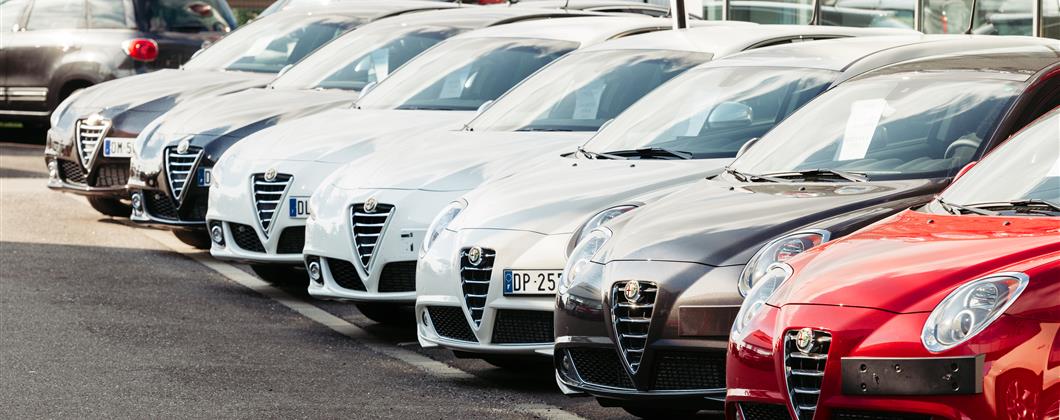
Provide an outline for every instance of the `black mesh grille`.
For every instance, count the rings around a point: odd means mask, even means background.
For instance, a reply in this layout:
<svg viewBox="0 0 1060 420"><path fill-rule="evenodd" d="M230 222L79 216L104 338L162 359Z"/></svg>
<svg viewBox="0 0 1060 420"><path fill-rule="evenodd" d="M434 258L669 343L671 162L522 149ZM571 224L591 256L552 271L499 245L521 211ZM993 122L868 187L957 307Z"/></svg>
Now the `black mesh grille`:
<svg viewBox="0 0 1060 420"><path fill-rule="evenodd" d="M824 332L806 330L812 342L807 352L800 351L797 344L800 331L794 330L787 332L784 336L784 349L789 397L795 410L798 420L811 420L814 416L823 379L824 371L831 340L831 335Z"/></svg>
<svg viewBox="0 0 1060 420"><path fill-rule="evenodd" d="M297 226L295 227L289 227L283 230L278 241L277 250L277 254L301 254L304 247L305 241L305 226Z"/></svg>
<svg viewBox="0 0 1060 420"><path fill-rule="evenodd" d="M235 223L229 223L229 227L234 241L239 248L247 251L263 253L265 252L264 248L258 237L256 232L253 227L247 225Z"/></svg>
<svg viewBox="0 0 1060 420"><path fill-rule="evenodd" d="M625 359L633 373L638 370L646 345L654 304L658 289L654 283L642 281L631 280L615 283L612 287L612 316L615 335L618 339L619 348L623 351ZM631 301L627 296L627 289L636 291L635 301Z"/></svg>
<svg viewBox="0 0 1060 420"><path fill-rule="evenodd" d="M367 290L354 266L351 262L339 259L326 258L327 265L333 279L340 287L350 290L363 291Z"/></svg>
<svg viewBox="0 0 1060 420"><path fill-rule="evenodd" d="M725 352L683 352L667 351L657 353L656 372L656 377L653 389L660 390L696 390L725 388Z"/></svg>
<svg viewBox="0 0 1060 420"><path fill-rule="evenodd" d="M415 279L416 261L405 261L389 263L385 266L381 274L378 289L379 293L413 292L416 290Z"/></svg>
<svg viewBox="0 0 1060 420"><path fill-rule="evenodd" d="M478 342L476 338L467 322L462 309L458 307L433 306L428 308L428 313L435 330L440 336L455 340L471 342Z"/></svg>
<svg viewBox="0 0 1060 420"><path fill-rule="evenodd" d="M177 220L178 218L176 207L172 199L159 191L143 191L143 199L146 212L152 216L160 219Z"/></svg>
<svg viewBox="0 0 1060 420"><path fill-rule="evenodd" d="M375 204L355 203L351 209L351 220L356 250L362 267L367 271L368 266L376 247L383 233L387 220L394 210L394 206L387 204Z"/></svg>
<svg viewBox="0 0 1060 420"><path fill-rule="evenodd" d="M877 412L840 410L832 412L832 420L930 420L931 416L919 414L901 413Z"/></svg>
<svg viewBox="0 0 1060 420"><path fill-rule="evenodd" d="M554 332L553 325L554 317L553 312L521 310L498 310L493 330L492 342L496 344L527 344L550 343L554 342Z"/></svg>
<svg viewBox="0 0 1060 420"><path fill-rule="evenodd" d="M95 182L95 187L106 187L119 186L127 184L129 177L129 163L123 164L112 164L100 165L98 171Z"/></svg>
<svg viewBox="0 0 1060 420"><path fill-rule="evenodd" d="M189 191L188 194L190 194L184 201L180 207L182 216L181 219L185 221L198 222L205 221L206 214L208 209L208 196L205 191L200 192L196 191Z"/></svg>
<svg viewBox="0 0 1060 420"><path fill-rule="evenodd" d="M79 163L66 160L58 159L62 179L63 178L66 182L77 184L86 184L86 174L83 167Z"/></svg>
<svg viewBox="0 0 1060 420"><path fill-rule="evenodd" d="M566 350L573 360L576 370L582 380L591 384L615 388L630 389L634 388L632 381L626 372L618 354L614 349L598 348L572 348Z"/></svg>
<svg viewBox="0 0 1060 420"><path fill-rule="evenodd" d="M749 403L740 403L740 407L746 420L791 420L787 407L783 405L773 404Z"/></svg>
<svg viewBox="0 0 1060 420"><path fill-rule="evenodd" d="M478 248L466 248L461 251L460 258L460 265L462 285L466 306L469 310L472 319L476 324L480 324L483 315L490 283L491 274L496 254L495 250ZM475 253L478 253L476 263L472 262Z"/></svg>

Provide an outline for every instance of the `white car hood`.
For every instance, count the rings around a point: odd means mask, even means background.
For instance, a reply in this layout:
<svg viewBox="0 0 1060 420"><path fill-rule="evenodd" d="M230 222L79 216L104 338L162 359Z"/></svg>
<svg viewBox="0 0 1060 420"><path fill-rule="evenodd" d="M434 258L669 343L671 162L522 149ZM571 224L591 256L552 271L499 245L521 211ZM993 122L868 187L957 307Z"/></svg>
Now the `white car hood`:
<svg viewBox="0 0 1060 420"><path fill-rule="evenodd" d="M432 191L462 191L474 188L488 179L508 174L534 164L538 156L551 156L570 151L593 135L594 132L479 132L434 130L417 134L387 143L386 147L366 158L361 158L341 168L333 184L338 188L349 190L360 188L371 189L416 189Z"/></svg>

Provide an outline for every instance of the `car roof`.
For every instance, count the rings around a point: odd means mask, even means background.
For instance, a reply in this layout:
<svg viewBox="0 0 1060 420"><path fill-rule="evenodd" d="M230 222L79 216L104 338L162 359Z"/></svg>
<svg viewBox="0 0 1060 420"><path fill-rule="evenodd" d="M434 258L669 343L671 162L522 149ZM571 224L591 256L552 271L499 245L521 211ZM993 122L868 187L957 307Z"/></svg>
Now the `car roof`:
<svg viewBox="0 0 1060 420"><path fill-rule="evenodd" d="M906 56L907 60L893 60L894 64L889 64L884 66L874 65L875 69L865 71L850 79L859 79L904 73L945 72L986 75L996 78L1003 78L1018 81L1026 81L1042 71L1060 65L1060 41L1052 39L1018 36L968 35L937 35L925 37L932 41L895 48L888 52L889 56ZM876 59L888 58L881 56Z"/></svg>
<svg viewBox="0 0 1060 420"><path fill-rule="evenodd" d="M915 42L922 41L925 37L917 33L908 35L853 37L805 42L782 44L747 51L732 55L712 65L718 67L748 66L759 67L786 67L809 68L839 71L843 71L856 62L875 53Z"/></svg>
<svg viewBox="0 0 1060 420"><path fill-rule="evenodd" d="M530 38L577 42L580 45L589 45L615 38L646 32L671 28L671 21L667 19L638 16L630 17L600 14L592 17L573 17L513 23L502 26L476 30L451 38L460 39L481 37L498 38Z"/></svg>
<svg viewBox="0 0 1060 420"><path fill-rule="evenodd" d="M353 18L360 18L366 20L375 20L417 11L457 8L456 4L435 1L413 0L359 0L357 1L349 1L320 5L310 5L279 11L268 16L263 17L262 20L269 19L281 19L298 16L318 16L322 15L341 16Z"/></svg>
<svg viewBox="0 0 1060 420"><path fill-rule="evenodd" d="M403 14L387 18L373 24L377 27L388 25L399 27L406 26L428 26L432 25L448 27L469 28L481 28L524 21L572 16L594 16L594 13L548 9L493 7L463 7Z"/></svg>
<svg viewBox="0 0 1060 420"><path fill-rule="evenodd" d="M527 7L532 8L536 7L543 8L565 8L575 10L590 9L600 7L631 7L646 8L662 10L668 10L668 7L660 6L637 1L623 0L535 0L531 1L523 1L507 5L520 8ZM506 7L502 4L491 7Z"/></svg>

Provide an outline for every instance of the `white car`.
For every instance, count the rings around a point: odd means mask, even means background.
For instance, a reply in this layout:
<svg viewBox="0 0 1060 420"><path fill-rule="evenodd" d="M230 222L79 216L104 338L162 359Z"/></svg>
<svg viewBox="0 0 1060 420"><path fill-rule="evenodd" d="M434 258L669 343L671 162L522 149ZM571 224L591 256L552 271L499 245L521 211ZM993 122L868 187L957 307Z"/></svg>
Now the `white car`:
<svg viewBox="0 0 1060 420"><path fill-rule="evenodd" d="M571 51L616 37L668 28L668 20L642 17L617 17L604 15L521 22L472 31L450 38L411 60L362 96L354 108L331 110L282 124L254 133L228 150L213 168L206 219L212 240L211 254L217 258L250 262L256 273L264 278L277 281L305 275L301 270L305 220L308 216L308 199L324 178L343 164L379 148L385 133L434 129L458 129L472 117L477 109L498 97L538 69Z"/></svg>
<svg viewBox="0 0 1060 420"><path fill-rule="evenodd" d="M766 133L779 121L848 74L843 71L870 53L921 39L918 34L802 43L750 51L702 65L670 81L634 105L573 153L539 159L531 168L503 178L492 179L443 209L427 231L432 241L425 243L416 274L417 291L416 310L419 341L423 347L440 346L488 357L538 353L551 354L553 337L553 310L567 256L580 236L607 221L637 207L641 200L719 171L750 140ZM851 35L876 33L832 27L837 34ZM808 32L826 28L805 28Z"/></svg>

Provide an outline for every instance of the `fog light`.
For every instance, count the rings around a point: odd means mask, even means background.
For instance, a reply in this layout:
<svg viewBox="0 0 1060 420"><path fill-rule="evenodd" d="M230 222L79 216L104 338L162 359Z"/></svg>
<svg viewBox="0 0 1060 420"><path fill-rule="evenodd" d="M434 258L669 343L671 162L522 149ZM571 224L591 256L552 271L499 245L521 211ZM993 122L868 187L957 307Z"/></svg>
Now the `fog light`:
<svg viewBox="0 0 1060 420"><path fill-rule="evenodd" d="M317 283L322 283L322 276L320 263L316 261L312 261L308 266L308 272L311 280Z"/></svg>
<svg viewBox="0 0 1060 420"><path fill-rule="evenodd" d="M423 310L421 313L421 321L424 326L429 326L427 310Z"/></svg>
<svg viewBox="0 0 1060 420"><path fill-rule="evenodd" d="M56 160L50 160L47 164L48 169L49 177L54 180L58 180L59 176L58 169L58 165Z"/></svg>
<svg viewBox="0 0 1060 420"><path fill-rule="evenodd" d="M210 229L210 235L213 242L218 245L224 245L224 235L222 226L218 223L219 224L213 224Z"/></svg>
<svg viewBox="0 0 1060 420"><path fill-rule="evenodd" d="M139 193L134 193L131 197L131 205L134 210L139 212L143 210L143 206L142 195Z"/></svg>

